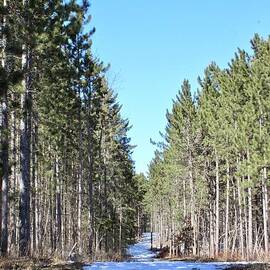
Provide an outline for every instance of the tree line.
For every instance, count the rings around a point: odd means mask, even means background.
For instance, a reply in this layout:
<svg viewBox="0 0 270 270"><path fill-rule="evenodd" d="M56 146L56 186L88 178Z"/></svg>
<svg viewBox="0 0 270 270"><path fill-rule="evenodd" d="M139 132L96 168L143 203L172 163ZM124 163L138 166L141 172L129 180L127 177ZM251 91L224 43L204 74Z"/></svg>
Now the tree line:
<svg viewBox="0 0 270 270"><path fill-rule="evenodd" d="M122 118L117 96L106 79L107 66L91 53L91 37L95 29L88 30L90 21L88 1L40 0L2 0L0 6L0 53L1 57L0 78L0 96L1 150L0 154L1 198L0 228L1 234L1 256L50 256L54 255L65 257L72 251L93 258L121 252L125 246L139 234L142 217L142 195L144 191L139 185L141 176L135 176L134 165L131 155L133 147L127 134L130 128L128 120Z"/></svg>
<svg viewBox="0 0 270 270"><path fill-rule="evenodd" d="M165 142L159 143L155 156L149 166L149 187L145 198L152 221L152 229L159 233L159 245L168 247L171 256L188 255L200 256L251 259L267 258L269 251L269 193L270 135L270 38L265 39L256 34L251 41L251 54L239 48L226 68L221 68L213 62L205 69L204 76L198 79L199 83L199 90L193 95L189 81L185 79L173 103L171 111L167 112L167 125L163 137Z"/></svg>

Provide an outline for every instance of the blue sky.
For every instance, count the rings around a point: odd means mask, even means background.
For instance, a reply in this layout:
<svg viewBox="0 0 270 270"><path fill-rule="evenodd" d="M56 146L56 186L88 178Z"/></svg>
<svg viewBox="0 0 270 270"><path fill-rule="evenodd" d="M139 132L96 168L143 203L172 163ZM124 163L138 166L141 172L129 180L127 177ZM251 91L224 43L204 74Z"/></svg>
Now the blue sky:
<svg viewBox="0 0 270 270"><path fill-rule="evenodd" d="M146 172L148 164L153 156L154 148L150 143L150 138L160 142L159 131L163 132L166 125L165 111L171 108L172 101L185 78L189 79L194 91L198 90L197 77L202 75L205 68L211 61L215 61L220 67L225 67L233 56L238 47L250 51L250 40L256 32L266 38L270 32L270 0L262 0L150 0L92 0L90 12L92 16L92 26L95 26L97 31L93 37L93 52L105 63L110 63L111 67L108 76L111 85L118 94L119 102L123 104L122 115L128 118L133 127L129 134L132 139L132 144L137 145L133 155L136 165L136 172Z"/></svg>

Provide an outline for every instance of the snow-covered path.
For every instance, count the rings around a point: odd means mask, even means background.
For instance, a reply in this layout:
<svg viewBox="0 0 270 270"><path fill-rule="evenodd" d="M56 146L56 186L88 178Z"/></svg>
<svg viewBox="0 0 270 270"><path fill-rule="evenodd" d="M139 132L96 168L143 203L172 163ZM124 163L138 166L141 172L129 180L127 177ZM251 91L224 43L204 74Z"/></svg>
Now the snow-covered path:
<svg viewBox="0 0 270 270"><path fill-rule="evenodd" d="M151 244L151 234L149 233L144 233L141 241L133 245L129 246L128 250L127 251L133 261L146 261L153 260L156 254L150 250Z"/></svg>
<svg viewBox="0 0 270 270"><path fill-rule="evenodd" d="M143 239L138 243L129 247L128 252L131 256L131 261L125 262L97 262L91 265L84 267L84 270L143 270L147 269L152 270L170 270L174 269L187 270L220 270L227 269L229 265L228 263L207 263L185 262L176 262L162 260L158 260L154 259L155 254L150 249L150 234L147 233L143 235Z"/></svg>

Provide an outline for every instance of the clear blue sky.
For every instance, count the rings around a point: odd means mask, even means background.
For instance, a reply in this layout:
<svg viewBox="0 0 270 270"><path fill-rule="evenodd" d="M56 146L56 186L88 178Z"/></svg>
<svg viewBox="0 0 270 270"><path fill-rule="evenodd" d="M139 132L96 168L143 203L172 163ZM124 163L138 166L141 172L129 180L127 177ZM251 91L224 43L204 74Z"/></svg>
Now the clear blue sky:
<svg viewBox="0 0 270 270"><path fill-rule="evenodd" d="M120 103L123 104L122 115L128 118L133 127L129 134L132 139L132 144L138 145L133 154L136 165L136 172L146 172L148 164L153 156L154 148L150 143L150 138L160 142L159 131L163 132L166 124L165 112L171 108L172 100L175 96L184 78L189 79L195 92L197 88L197 77L203 74L204 69L211 61L215 61L220 67L225 67L233 56L238 47L247 50L251 49L249 42L255 31L266 38L270 32L270 0L153 0L91 0L92 24L97 30L93 38L93 52L106 63L110 63L111 67L108 77L113 88L117 91Z"/></svg>

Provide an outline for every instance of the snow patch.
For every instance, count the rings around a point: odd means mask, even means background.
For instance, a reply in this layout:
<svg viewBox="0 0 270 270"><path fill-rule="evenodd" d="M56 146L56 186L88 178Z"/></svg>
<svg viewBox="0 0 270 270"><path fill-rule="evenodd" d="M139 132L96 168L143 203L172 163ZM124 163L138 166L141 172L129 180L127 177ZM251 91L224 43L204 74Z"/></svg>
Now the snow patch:
<svg viewBox="0 0 270 270"><path fill-rule="evenodd" d="M236 264L220 262L213 263L213 262L208 263L186 262L182 261L178 262L176 261L154 260L155 253L150 250L151 244L151 233L144 233L142 239L139 243L129 246L127 252L132 258L132 260L128 262L97 262L89 266L86 266L82 269L87 270L146 270L170 270L174 269L189 270L222 270L228 269L228 266ZM155 238L155 234L153 237Z"/></svg>
<svg viewBox="0 0 270 270"><path fill-rule="evenodd" d="M151 246L151 234L149 233L144 233L141 241L135 244L128 247L127 253L131 256L132 260L137 261L141 261L148 260L155 257L156 253L155 253L150 250ZM154 235L153 238L155 237Z"/></svg>

